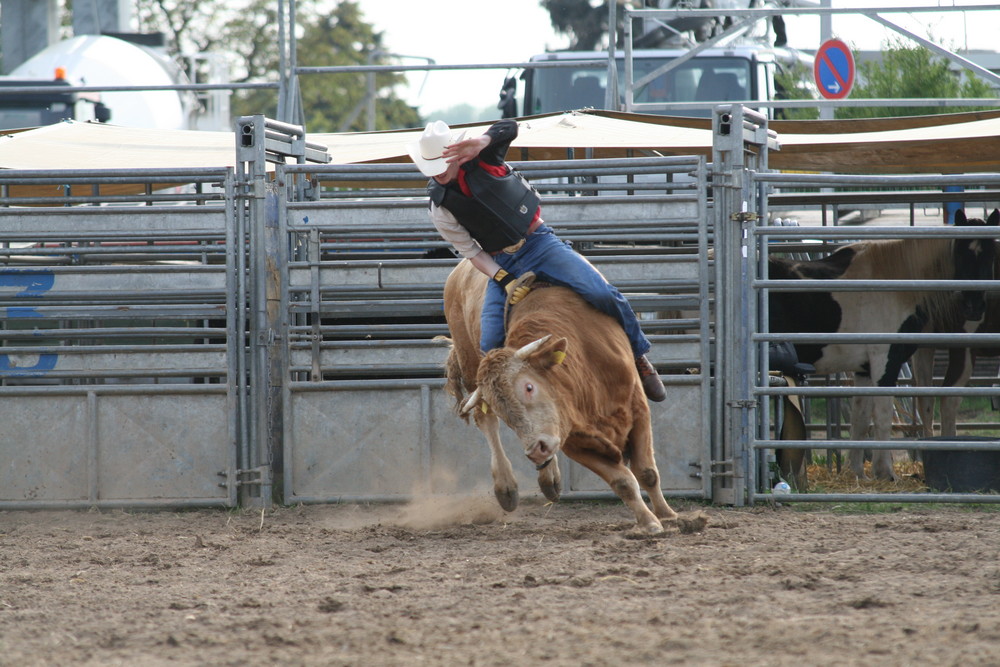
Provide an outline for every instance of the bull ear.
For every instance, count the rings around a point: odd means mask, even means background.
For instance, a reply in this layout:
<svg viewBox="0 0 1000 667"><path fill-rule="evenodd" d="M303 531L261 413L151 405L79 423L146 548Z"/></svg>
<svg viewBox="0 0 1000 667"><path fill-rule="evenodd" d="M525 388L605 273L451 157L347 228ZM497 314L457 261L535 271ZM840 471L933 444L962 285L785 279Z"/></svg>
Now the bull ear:
<svg viewBox="0 0 1000 667"><path fill-rule="evenodd" d="M964 209L956 209L954 216L954 224L957 226L967 226L967 219L965 214Z"/></svg>
<svg viewBox="0 0 1000 667"><path fill-rule="evenodd" d="M995 209L990 215L987 220L987 225L992 226L996 226L1000 225L1000 209Z"/></svg>
<svg viewBox="0 0 1000 667"><path fill-rule="evenodd" d="M557 339L547 339L528 359L529 363L543 370L546 370L556 365L561 364L565 360L568 343L567 338L562 337Z"/></svg>

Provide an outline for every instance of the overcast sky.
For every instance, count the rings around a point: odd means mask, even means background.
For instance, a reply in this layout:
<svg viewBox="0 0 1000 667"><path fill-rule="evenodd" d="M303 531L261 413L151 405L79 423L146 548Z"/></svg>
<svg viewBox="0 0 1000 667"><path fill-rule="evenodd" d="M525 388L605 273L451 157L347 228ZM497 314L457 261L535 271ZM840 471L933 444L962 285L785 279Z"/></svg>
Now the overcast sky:
<svg viewBox="0 0 1000 667"><path fill-rule="evenodd" d="M395 53L419 58L400 60L405 64L419 64L432 57L437 64L513 63L526 61L533 55L567 46L569 40L556 34L551 26L548 14L537 0L361 0L359 4L367 21L384 34L384 44ZM398 92L425 114L464 102L478 108L496 104L505 70L409 73L410 90ZM1000 11L961 13L886 13L885 17L922 36L932 35L938 42L949 47L996 50L1000 32ZM834 16L833 33L856 49L876 50L893 32L867 18ZM996 4L996 0L882 0L833 0L833 7L868 7L964 6ZM820 42L818 18L790 18L786 20L790 46L813 52Z"/></svg>

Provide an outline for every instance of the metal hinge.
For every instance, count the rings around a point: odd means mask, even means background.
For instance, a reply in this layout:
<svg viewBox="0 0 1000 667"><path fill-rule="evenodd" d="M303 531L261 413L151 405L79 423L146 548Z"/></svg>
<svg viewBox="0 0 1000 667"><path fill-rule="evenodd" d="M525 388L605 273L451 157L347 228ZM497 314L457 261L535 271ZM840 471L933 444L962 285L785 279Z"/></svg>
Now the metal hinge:
<svg viewBox="0 0 1000 667"><path fill-rule="evenodd" d="M262 486L269 485L271 481L270 477L271 473L270 467L266 466L260 466L256 468L246 469L237 469L234 481L237 487L244 486ZM230 484L229 477L229 470L218 471L217 475L227 480L218 484L219 487L228 489Z"/></svg>
<svg viewBox="0 0 1000 667"><path fill-rule="evenodd" d="M758 216L756 212L739 212L731 214L730 219L731 221L745 223L752 222L754 223L758 221Z"/></svg>
<svg viewBox="0 0 1000 667"><path fill-rule="evenodd" d="M729 477L735 477L735 470L734 472L735 463L733 459L729 459L725 460L710 461L710 469L709 473L712 478ZM716 468L727 468L724 470L716 470Z"/></svg>
<svg viewBox="0 0 1000 667"><path fill-rule="evenodd" d="M257 346L269 346L273 345L281 338L272 327L257 333Z"/></svg>

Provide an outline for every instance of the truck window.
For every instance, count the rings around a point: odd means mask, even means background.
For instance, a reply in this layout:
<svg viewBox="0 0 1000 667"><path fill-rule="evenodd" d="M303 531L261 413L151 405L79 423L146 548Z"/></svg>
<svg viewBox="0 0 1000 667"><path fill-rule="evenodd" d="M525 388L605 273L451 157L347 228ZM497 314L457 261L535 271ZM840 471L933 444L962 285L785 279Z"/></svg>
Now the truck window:
<svg viewBox="0 0 1000 667"><path fill-rule="evenodd" d="M751 61L736 57L699 57L686 62L678 68L658 77L635 93L635 103L718 101L750 100L752 88ZM524 114L529 115L572 110L586 107L603 108L607 83L607 68L540 68L527 73L531 78L525 89L527 95ZM642 58L635 57L633 61L634 79L638 80L669 61L666 57ZM653 112L665 115L709 116L711 111L707 110L669 111L664 110ZM623 59L617 61L620 89L624 82ZM620 91L619 102L623 104L624 98Z"/></svg>

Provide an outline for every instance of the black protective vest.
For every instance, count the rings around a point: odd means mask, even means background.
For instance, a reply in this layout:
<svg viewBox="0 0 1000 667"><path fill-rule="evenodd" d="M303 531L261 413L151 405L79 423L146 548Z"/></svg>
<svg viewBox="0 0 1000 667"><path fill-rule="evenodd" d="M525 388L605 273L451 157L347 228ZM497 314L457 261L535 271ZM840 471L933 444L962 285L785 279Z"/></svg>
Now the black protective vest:
<svg viewBox="0 0 1000 667"><path fill-rule="evenodd" d="M496 252L521 240L526 235L540 203L540 197L531 185L518 173L512 170L505 176L497 177L480 168L473 168L466 171L466 181L474 197L466 197L455 182L444 187L432 178L428 185L428 194L432 202L449 210L486 252Z"/></svg>

